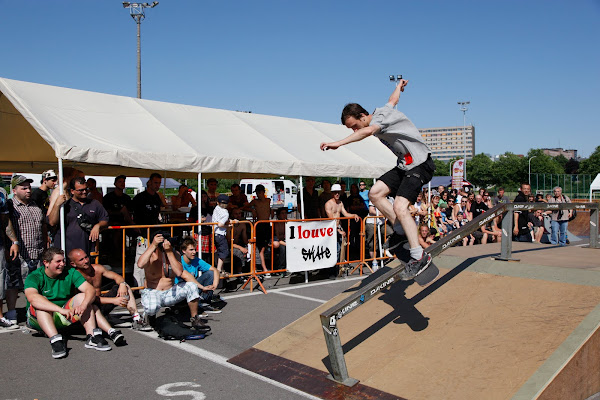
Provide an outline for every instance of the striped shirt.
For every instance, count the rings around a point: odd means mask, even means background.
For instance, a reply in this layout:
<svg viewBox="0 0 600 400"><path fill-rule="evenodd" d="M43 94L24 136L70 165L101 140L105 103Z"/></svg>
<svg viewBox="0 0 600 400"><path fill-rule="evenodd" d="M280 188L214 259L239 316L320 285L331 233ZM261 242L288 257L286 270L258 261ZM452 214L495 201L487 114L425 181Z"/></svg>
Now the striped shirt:
<svg viewBox="0 0 600 400"><path fill-rule="evenodd" d="M9 202L10 217L18 239L21 243L19 251L22 258L26 260L35 260L40 258L41 254L44 250L44 245L42 232L42 228L45 218L42 210L33 200L27 204L20 202L17 198L13 197Z"/></svg>

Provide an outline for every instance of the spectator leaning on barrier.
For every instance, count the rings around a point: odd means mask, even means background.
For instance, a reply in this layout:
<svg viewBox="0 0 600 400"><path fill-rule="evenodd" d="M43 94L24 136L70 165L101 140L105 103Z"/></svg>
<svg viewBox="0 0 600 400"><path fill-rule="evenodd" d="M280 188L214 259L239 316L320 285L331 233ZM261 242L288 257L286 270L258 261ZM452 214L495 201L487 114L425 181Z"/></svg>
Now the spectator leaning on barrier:
<svg viewBox="0 0 600 400"><path fill-rule="evenodd" d="M19 243L11 221L8 214L7 199L7 194L4 188L0 187L0 328L14 329L19 327L17 325L12 323L9 319L5 318L2 312L2 303L5 296L5 291L7 275L7 262L5 250L5 236L12 242L8 254L11 261L17 258L19 250Z"/></svg>
<svg viewBox="0 0 600 400"><path fill-rule="evenodd" d="M100 231L108 226L108 214L99 202L95 200L87 198L87 185L85 179L80 176L71 180L70 185L71 198L67 201L65 196L59 196L56 203L56 207L52 209L48 218L50 226L58 226L59 230L55 237L54 246L60 248L61 244L61 240L59 218L59 211L60 207L64 202L65 220L65 247L67 252L75 248L81 248L89 255L93 248L94 244L99 238Z"/></svg>
<svg viewBox="0 0 600 400"><path fill-rule="evenodd" d="M234 265L234 270L236 273L247 272L246 268L246 264L248 260L248 247L247 224L234 223L242 219L242 208L234 208L231 212L231 217L234 224L228 232L228 242L233 238L233 243L232 264L235 258L240 261L240 266Z"/></svg>
<svg viewBox="0 0 600 400"><path fill-rule="evenodd" d="M110 350L111 348L102 336L102 330L97 328L99 323L107 329L112 329L93 302L95 297L95 290L75 268L66 268L64 254L62 250L55 248L50 248L44 252L42 257L44 268L39 268L28 276L25 282L25 293L27 300L27 325L31 328L45 333L50 340L53 358L62 358L68 355L65 343L59 329L66 327L75 322L80 322L87 333L84 347L102 351ZM124 339L120 338L111 336L117 344Z"/></svg>
<svg viewBox="0 0 600 400"><path fill-rule="evenodd" d="M13 191L14 197L8 201L9 214L19 245L19 256L15 259L8 262L8 273L6 297L8 311L5 316L13 323L17 323L16 303L18 295L18 291L23 289L23 283L29 274L42 265L41 256L46 247L46 229L44 212L31 198L31 179L27 179L21 175L15 175L12 180Z"/></svg>
<svg viewBox="0 0 600 400"><path fill-rule="evenodd" d="M552 212L551 219L551 227L552 231L550 241L552 245L566 246L567 242L567 232L569 219L572 215L572 210L557 210ZM553 189L553 196L549 202L550 204L557 203L572 203L569 197L562 194L562 188L558 186Z"/></svg>
<svg viewBox="0 0 600 400"><path fill-rule="evenodd" d="M340 224L340 216L353 218L356 222L360 221L360 217L356 214L350 213L345 209L343 204L340 199L341 189L340 185L336 184L331 188L332 190L333 198L328 201L325 205L325 210L328 218L336 219L337 229L338 234L337 239L337 253L338 261L341 251L342 240L345 233ZM335 279L337 276L337 266L333 266L329 271L330 277Z"/></svg>
<svg viewBox="0 0 600 400"><path fill-rule="evenodd" d="M161 208L163 203L158 192L159 191L162 179L161 175L157 173L152 173L147 184L146 190L137 194L133 199L132 204L134 213L133 218L136 225L155 225L159 223L159 217Z"/></svg>
<svg viewBox="0 0 600 400"><path fill-rule="evenodd" d="M530 231L529 210L514 210L514 217L513 240L521 242L531 242L532 239ZM531 186L527 183L521 183L519 194L515 197L514 202L523 203L528 203L528 198L531 192Z"/></svg>
<svg viewBox="0 0 600 400"><path fill-rule="evenodd" d="M226 237L227 231L227 227L229 223L229 212L227 211L227 207L229 200L229 196L222 194L220 194L217 199L217 205L214 210L212 216L212 221L218 225L215 228L214 235L218 261L217 262L217 269L221 277L227 278L230 274L222 270L225 260L230 256L229 243Z"/></svg>
<svg viewBox="0 0 600 400"><path fill-rule="evenodd" d="M255 221L269 221L271 213L270 203L270 199L265 196L265 187L260 184L256 186L255 190L257 197L250 204L252 211L253 217ZM268 271L265 260L265 250L271 240L271 227L269 223L258 223L256 226L256 248L259 253L261 264L263 271ZM270 274L268 273L263 276L270 279Z"/></svg>
<svg viewBox="0 0 600 400"><path fill-rule="evenodd" d="M148 327L143 325L141 318L138 312L134 296L132 290L127 284L122 276L112 271L107 270L104 266L97 264L91 264L88 255L81 249L72 249L68 256L70 265L78 270L90 285L92 285L96 294L96 298L94 302L104 316L108 316L113 309L118 306L125 307L133 319L132 329L136 330L152 330ZM114 282L107 293L101 294L101 288L103 278Z"/></svg>

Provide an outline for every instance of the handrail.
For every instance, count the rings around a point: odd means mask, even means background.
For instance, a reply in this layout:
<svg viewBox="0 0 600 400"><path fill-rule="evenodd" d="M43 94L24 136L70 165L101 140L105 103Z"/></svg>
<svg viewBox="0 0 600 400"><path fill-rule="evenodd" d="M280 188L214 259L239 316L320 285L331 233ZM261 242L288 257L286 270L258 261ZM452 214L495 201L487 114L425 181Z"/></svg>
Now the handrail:
<svg viewBox="0 0 600 400"><path fill-rule="evenodd" d="M540 209L545 210L590 209L590 248L600 248L598 241L598 215L599 205L595 203L538 203L517 203L499 204L474 219L460 228L452 231L426 250L433 258L458 243L460 239L471 234L493 219L507 213L502 222L502 257L509 255L504 259L509 259L512 242L513 220L513 212L519 210L527 210ZM337 324L339 320L375 296L380 292L400 280L399 275L405 268L394 268L385 272L352 294L320 314L320 319L328 349L332 373L330 378L347 386L352 386L359 381L349 377Z"/></svg>

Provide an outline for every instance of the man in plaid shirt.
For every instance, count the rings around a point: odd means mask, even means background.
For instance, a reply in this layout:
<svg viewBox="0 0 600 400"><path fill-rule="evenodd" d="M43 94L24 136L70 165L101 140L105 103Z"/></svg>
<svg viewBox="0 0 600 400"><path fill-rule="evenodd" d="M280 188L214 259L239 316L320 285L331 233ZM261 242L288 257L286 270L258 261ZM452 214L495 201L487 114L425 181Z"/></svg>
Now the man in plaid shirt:
<svg viewBox="0 0 600 400"><path fill-rule="evenodd" d="M8 263L8 273L6 299L8 311L5 316L12 321L16 321L17 317L15 309L18 291L23 289L23 283L30 272L38 268L41 264L41 254L45 250L46 236L44 221L44 212L32 199L31 180L22 175L15 175L11 182L14 197L7 202L9 213L19 244L19 256Z"/></svg>

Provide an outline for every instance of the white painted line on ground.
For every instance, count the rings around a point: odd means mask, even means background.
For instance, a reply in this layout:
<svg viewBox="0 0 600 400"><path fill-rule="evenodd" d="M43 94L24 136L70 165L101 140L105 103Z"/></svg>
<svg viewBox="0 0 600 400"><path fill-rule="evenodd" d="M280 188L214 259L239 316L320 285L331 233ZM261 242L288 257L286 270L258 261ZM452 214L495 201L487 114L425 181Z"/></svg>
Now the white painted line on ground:
<svg viewBox="0 0 600 400"><path fill-rule="evenodd" d="M136 332L160 342L182 350L199 357L235 371L249 376L303 397L309 399L319 400L319 398L271 379L242 368L233 364L227 362L227 358L184 342L172 341L168 341L158 338L158 334L155 332Z"/></svg>
<svg viewBox="0 0 600 400"><path fill-rule="evenodd" d="M20 329L11 328L13 329L0 328L0 334L5 333L12 333L21 332Z"/></svg>
<svg viewBox="0 0 600 400"><path fill-rule="evenodd" d="M341 280L317 282L313 283L298 285L287 287L273 289L269 289L267 293L276 292L280 292L311 287L324 285L328 285L350 281L359 280L365 279L368 276L364 275L365 276L360 276L348 278ZM225 300L250 296L264 294L259 290L255 290L257 291L251 292L238 294L227 296L220 296Z"/></svg>
<svg viewBox="0 0 600 400"><path fill-rule="evenodd" d="M328 301L324 300L318 299L305 296L299 295L293 293L289 293L282 291L278 291L273 293L276 293L274 294L284 295L288 296L302 299L317 302L321 303L325 303Z"/></svg>

